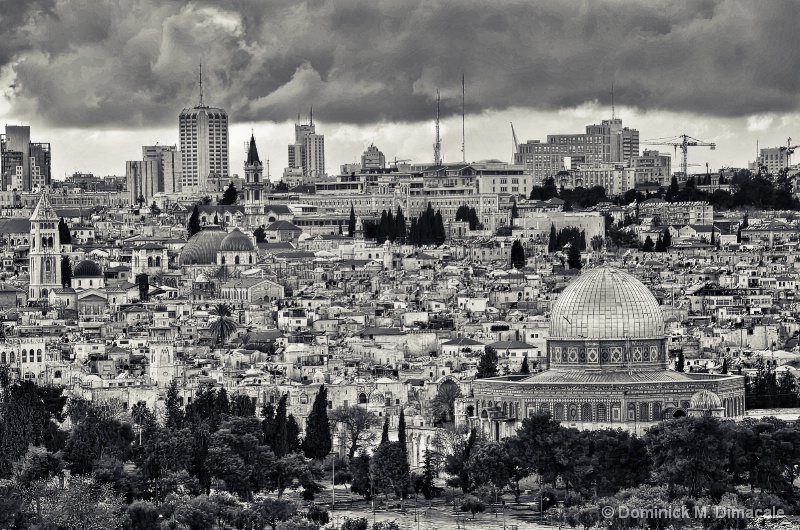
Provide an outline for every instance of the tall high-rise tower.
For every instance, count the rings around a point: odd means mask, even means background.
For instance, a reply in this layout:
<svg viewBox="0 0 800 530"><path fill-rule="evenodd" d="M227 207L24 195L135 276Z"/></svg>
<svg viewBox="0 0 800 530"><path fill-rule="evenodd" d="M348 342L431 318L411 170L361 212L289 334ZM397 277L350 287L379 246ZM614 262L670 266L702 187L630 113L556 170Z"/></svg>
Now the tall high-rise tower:
<svg viewBox="0 0 800 530"><path fill-rule="evenodd" d="M288 145L288 169L301 169L305 182L312 182L317 178L325 175L325 164L324 135L316 134L313 119L313 110L311 111L308 124L295 124L295 143Z"/></svg>
<svg viewBox="0 0 800 530"><path fill-rule="evenodd" d="M247 152L247 158L244 167L245 181L244 185L245 191L245 208L247 213L251 213L247 210L253 210L262 204L264 191L263 166L259 156L254 136L252 133Z"/></svg>
<svg viewBox="0 0 800 530"><path fill-rule="evenodd" d="M38 188L49 186L51 182L51 156L49 143L36 143L30 141L30 126L12 126L6 125L4 134L0 134L0 173L2 180L0 186L5 192L14 189L22 191L28 191Z"/></svg>
<svg viewBox="0 0 800 530"><path fill-rule="evenodd" d="M201 69L200 86L200 101L198 106L188 109L184 109L179 116L179 129L182 172L182 191L205 191L209 175L224 177L229 177L229 168L228 155L229 151L228 116L224 109L205 106L203 102L202 89L202 71Z"/></svg>
<svg viewBox="0 0 800 530"><path fill-rule="evenodd" d="M29 300L39 300L46 299L51 290L62 287L60 261L60 242L58 228L59 220L45 191L41 196L30 220L31 224L29 259Z"/></svg>

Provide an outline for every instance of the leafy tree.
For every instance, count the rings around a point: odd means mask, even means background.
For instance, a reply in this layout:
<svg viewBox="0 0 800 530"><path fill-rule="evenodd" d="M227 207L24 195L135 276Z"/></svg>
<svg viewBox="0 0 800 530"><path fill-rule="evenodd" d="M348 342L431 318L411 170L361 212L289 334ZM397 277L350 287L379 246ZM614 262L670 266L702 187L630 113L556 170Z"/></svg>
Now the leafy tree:
<svg viewBox="0 0 800 530"><path fill-rule="evenodd" d="M348 236L352 238L354 236L356 228L356 219L353 206L351 203L351 208L348 223Z"/></svg>
<svg viewBox="0 0 800 530"><path fill-rule="evenodd" d="M405 447L399 442L388 442L378 446L375 450L371 464L375 491L383 493L393 492L399 497L404 500L410 484L410 471Z"/></svg>
<svg viewBox="0 0 800 530"><path fill-rule="evenodd" d="M129 457L130 445L134 438L133 432L130 424L120 422L105 410L94 405L90 405L85 418L73 427L63 453L63 458L69 465L72 474L86 474L91 472L95 461L103 455L125 461Z"/></svg>
<svg viewBox="0 0 800 530"><path fill-rule="evenodd" d="M581 254L578 245L573 244L569 248L567 255L567 262L570 269L576 269L580 270L583 266L581 259Z"/></svg>
<svg viewBox="0 0 800 530"><path fill-rule="evenodd" d="M526 261L525 256L524 248L519 240L515 240L511 248L511 263L514 268L519 269L525 266Z"/></svg>
<svg viewBox="0 0 800 530"><path fill-rule="evenodd" d="M504 444L494 441L485 441L485 442L477 444L471 452L469 460L467 462L471 479L475 484L489 485L496 491L504 488L509 479L510 458Z"/></svg>
<svg viewBox="0 0 800 530"><path fill-rule="evenodd" d="M222 198L219 202L219 204L224 205L232 205L236 203L238 198L238 191L236 187L232 181L226 189L223 194Z"/></svg>
<svg viewBox="0 0 800 530"><path fill-rule="evenodd" d="M159 530L161 527L159 510L153 503L148 501L139 500L133 502L127 506L122 522L122 528L125 530Z"/></svg>
<svg viewBox="0 0 800 530"><path fill-rule="evenodd" d="M591 432L591 459L593 468L593 481L599 495L612 495L625 488L638 487L649 479L651 468L651 462L646 445L642 438L632 435L628 432L618 429L603 429Z"/></svg>
<svg viewBox="0 0 800 530"><path fill-rule="evenodd" d="M197 204L195 204L192 212L189 218L187 226L187 230L188 238L190 238L194 235L202 230L200 222L200 217L199 208Z"/></svg>
<svg viewBox="0 0 800 530"><path fill-rule="evenodd" d="M475 446L478 439L476 429L470 429L469 435L466 440L461 440L455 445L453 452L445 457L445 471L455 477L452 484L460 486L464 494L472 489L472 484L468 464L472 450Z"/></svg>
<svg viewBox="0 0 800 530"><path fill-rule="evenodd" d="M263 243L267 242L266 233L264 227L259 227L254 230L253 234L257 243Z"/></svg>
<svg viewBox="0 0 800 530"><path fill-rule="evenodd" d="M322 460L330 453L333 446L327 409L328 402L327 397L327 389L325 385L321 385L318 391L310 413L306 422L306 431L302 446L303 451L306 457L316 460Z"/></svg>
<svg viewBox="0 0 800 530"><path fill-rule="evenodd" d="M642 247L642 251L645 252L653 252L654 250L654 243L651 237L648 235L646 238Z"/></svg>
<svg viewBox="0 0 800 530"><path fill-rule="evenodd" d="M220 425L220 429L211 435L207 460L209 470L213 476L223 481L227 490L245 500L252 501L253 493L273 487L275 470L277 466L275 455L263 443L260 421L255 418L236 418L232 417Z"/></svg>
<svg viewBox="0 0 800 530"><path fill-rule="evenodd" d="M363 496L368 500L372 499L371 459L369 455L362 449L358 456L351 460L350 467L353 476L351 482L350 491L359 495Z"/></svg>
<svg viewBox="0 0 800 530"><path fill-rule="evenodd" d="M290 520L297 512L297 505L291 501L282 499L264 498L258 500L254 505L254 511L259 515L258 519L269 525L272 530L276 530L281 522Z"/></svg>
<svg viewBox="0 0 800 530"><path fill-rule="evenodd" d="M718 499L731 484L731 474L726 470L727 456L732 444L722 423L713 417L706 416L698 418L686 417L662 422L649 429L644 438L653 463L653 477L660 483L666 484L673 495L683 492L695 498L706 495Z"/></svg>
<svg viewBox="0 0 800 530"><path fill-rule="evenodd" d="M124 509L124 503L120 495L114 492L110 485L101 483L89 476L74 475L70 478L64 488L57 488L53 490L53 494L42 498L41 504L41 516L40 520L43 528L56 528L68 530L91 529L116 529L120 527L120 518Z"/></svg>
<svg viewBox="0 0 800 530"><path fill-rule="evenodd" d="M232 311L230 305L223 303L213 305L209 311L209 315L218 317L211 323L210 330L211 334L215 337L215 344L222 345L235 332L238 327L237 323L232 317Z"/></svg>
<svg viewBox="0 0 800 530"><path fill-rule="evenodd" d="M497 352L494 348L487 346L478 361L476 379L482 379L496 377L498 374L498 366L499 358Z"/></svg>
<svg viewBox="0 0 800 530"><path fill-rule="evenodd" d="M174 481L175 475L190 467L194 456L193 437L188 429L174 430L152 424L142 434L142 445L137 445L133 459L139 469L141 476L149 490L153 493L156 500L163 499L169 491L178 488L177 484L168 485L169 481Z"/></svg>
<svg viewBox="0 0 800 530"><path fill-rule="evenodd" d="M351 461L359 449L365 449L375 441L376 435L372 429L380 425L381 423L380 419L372 412L362 407L349 405L335 410L330 414L330 420L335 422L341 425L345 436L348 441L348 457Z"/></svg>
<svg viewBox="0 0 800 530"><path fill-rule="evenodd" d="M150 206L150 214L154 217L155 217L161 214L161 209L154 200Z"/></svg>
<svg viewBox="0 0 800 530"><path fill-rule="evenodd" d="M59 241L61 245L68 245L72 243L72 239L70 230L68 225L65 221L63 217L61 217L58 225Z"/></svg>
<svg viewBox="0 0 800 530"><path fill-rule="evenodd" d="M434 424L452 423L455 419L455 401L462 396L460 387L455 383L451 381L446 381L439 385L436 396L432 399L430 405L433 418Z"/></svg>
<svg viewBox="0 0 800 530"><path fill-rule="evenodd" d="M255 401L247 395L242 393L237 393L232 396L232 399L230 405L230 413L232 416L243 417L255 417Z"/></svg>
<svg viewBox="0 0 800 530"><path fill-rule="evenodd" d="M460 507L461 511L468 512L472 513L472 518L474 519L476 514L484 512L486 508L485 504L482 500L477 497L473 495L465 495L461 501Z"/></svg>
<svg viewBox="0 0 800 530"><path fill-rule="evenodd" d="M323 476L321 467L317 464L311 464L300 454L288 454L278 460L274 470L275 476L275 486L279 499L286 489L296 489L303 486L305 500L312 500L315 493L322 491L318 482Z"/></svg>

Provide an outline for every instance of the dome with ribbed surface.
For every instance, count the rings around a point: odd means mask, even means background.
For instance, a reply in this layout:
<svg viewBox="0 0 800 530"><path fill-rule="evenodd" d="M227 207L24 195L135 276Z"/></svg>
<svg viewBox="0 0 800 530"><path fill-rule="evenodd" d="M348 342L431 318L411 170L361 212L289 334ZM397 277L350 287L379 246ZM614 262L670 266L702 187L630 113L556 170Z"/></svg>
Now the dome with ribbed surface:
<svg viewBox="0 0 800 530"><path fill-rule="evenodd" d="M73 278L93 277L102 277L103 275L102 270L98 264L90 260L83 260L76 265L73 270L72 275Z"/></svg>
<svg viewBox="0 0 800 530"><path fill-rule="evenodd" d="M723 408L722 402L719 396L714 392L707 390L701 390L692 395L690 402L690 409L706 411Z"/></svg>
<svg viewBox="0 0 800 530"><path fill-rule="evenodd" d="M627 339L664 338L664 323L663 314L657 300L646 286L633 276L614 268L603 266L586 272L570 283L558 297L551 310L550 331L550 338L601 339Z"/></svg>
<svg viewBox="0 0 800 530"><path fill-rule="evenodd" d="M251 239L237 228L236 228L228 234L222 241L219 250L225 252L252 252L254 249Z"/></svg>
<svg viewBox="0 0 800 530"><path fill-rule="evenodd" d="M182 250L180 256L180 265L208 265L216 263L216 256L223 240L228 234L221 230L202 230L191 237Z"/></svg>

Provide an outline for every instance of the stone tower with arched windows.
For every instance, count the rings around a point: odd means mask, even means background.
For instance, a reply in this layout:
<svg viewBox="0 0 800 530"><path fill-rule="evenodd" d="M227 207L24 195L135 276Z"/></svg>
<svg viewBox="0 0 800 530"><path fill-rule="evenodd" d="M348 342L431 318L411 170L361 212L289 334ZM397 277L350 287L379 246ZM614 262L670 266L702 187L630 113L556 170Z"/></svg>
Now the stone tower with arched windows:
<svg viewBox="0 0 800 530"><path fill-rule="evenodd" d="M244 185L245 189L245 213L250 214L258 213L259 208L263 203L264 195L263 164L259 157L254 135L251 135L247 157L244 167L245 181Z"/></svg>
<svg viewBox="0 0 800 530"><path fill-rule="evenodd" d="M49 292L62 286L60 259L60 244L58 228L59 220L49 200L48 196L45 191L41 196L30 220L31 224L31 232L29 256L29 301L48 299Z"/></svg>

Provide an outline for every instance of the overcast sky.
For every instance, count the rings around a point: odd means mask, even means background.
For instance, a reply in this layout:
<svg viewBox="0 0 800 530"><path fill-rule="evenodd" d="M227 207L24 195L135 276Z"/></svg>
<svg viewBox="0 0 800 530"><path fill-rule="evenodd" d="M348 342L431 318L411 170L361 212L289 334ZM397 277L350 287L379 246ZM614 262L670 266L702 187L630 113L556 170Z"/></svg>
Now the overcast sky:
<svg viewBox="0 0 800 530"><path fill-rule="evenodd" d="M585 125L611 117L610 89L613 81L617 115L644 140L683 134L719 144L716 151L698 147L689 151L690 162L720 166L743 166L755 157L756 147L784 145L791 135L800 141L800 52L796 1L523 1L317 1L201 0L189 3L165 0L3 0L0 21L0 117L6 124L31 124L33 141L51 141L55 178L77 171L124 175L125 161L141 158L141 144L178 143L177 122L180 109L198 104L198 63L203 62L205 104L226 108L231 122L231 172L242 174L245 141L254 130L262 159L269 158L273 179L282 173L298 113L304 121L312 104L317 132L326 136L326 165L336 174L340 164L355 161L372 141L388 156L423 163L432 160L437 88L442 94L444 161L461 161L461 74L466 76L466 159L509 159L512 148L509 122L513 122L520 141L546 138L547 133L582 133Z"/></svg>

